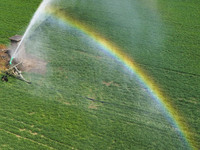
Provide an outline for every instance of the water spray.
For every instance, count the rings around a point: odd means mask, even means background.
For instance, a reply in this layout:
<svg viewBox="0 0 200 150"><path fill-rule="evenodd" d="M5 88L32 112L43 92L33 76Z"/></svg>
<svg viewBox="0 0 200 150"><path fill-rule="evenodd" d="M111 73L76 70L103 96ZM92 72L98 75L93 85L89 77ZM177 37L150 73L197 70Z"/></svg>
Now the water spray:
<svg viewBox="0 0 200 150"><path fill-rule="evenodd" d="M9 64L12 65L12 62L15 57L16 57L20 50L20 47L30 31L31 28L35 25L36 21L38 21L41 16L42 11L44 11L46 6L49 4L50 4L51 0L43 0L35 13L32 18L22 38L19 44L15 50L10 60Z"/></svg>
<svg viewBox="0 0 200 150"><path fill-rule="evenodd" d="M19 50L20 47L26 35L26 32L23 37L22 38L22 39L17 47L10 60L9 64L12 65L12 62L16 55Z"/></svg>
<svg viewBox="0 0 200 150"><path fill-rule="evenodd" d="M13 56L10 60L9 64L12 65L12 61L14 58Z"/></svg>
<svg viewBox="0 0 200 150"><path fill-rule="evenodd" d="M35 23L42 22L41 18L43 19L45 19L41 17L42 12L43 12L48 5L49 3L50 5L51 0L43 0L35 13L32 18L22 38L16 49L15 49L13 54L11 56L11 60L10 58L9 64L12 65L11 67L4 72L6 75L10 75L15 77L26 82L30 84L32 82L27 81L23 76L21 71L19 69L20 67L18 66L22 65L23 61L21 60L16 64L12 64L12 63L14 59L15 58L16 58L20 51L20 48L22 44L27 37L31 30L33 30L33 27L37 24Z"/></svg>

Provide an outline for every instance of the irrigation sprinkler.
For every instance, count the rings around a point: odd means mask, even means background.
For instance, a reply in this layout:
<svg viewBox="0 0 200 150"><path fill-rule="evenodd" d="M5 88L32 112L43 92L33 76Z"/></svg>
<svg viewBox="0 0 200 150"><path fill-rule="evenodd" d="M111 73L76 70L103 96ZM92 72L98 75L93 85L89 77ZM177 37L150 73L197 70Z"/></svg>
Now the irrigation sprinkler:
<svg viewBox="0 0 200 150"><path fill-rule="evenodd" d="M4 71L3 72L7 75L12 76L16 78L26 82L26 83L31 84L31 82L25 79L22 74L22 70L21 72L18 68L19 65L23 65L23 62L20 62L12 66L10 66L10 68Z"/></svg>
<svg viewBox="0 0 200 150"><path fill-rule="evenodd" d="M5 53L0 53L0 56L5 56L1 58L0 61L3 65L0 72L4 75L1 78L2 81L8 82L8 80L7 76L11 76L26 82L27 83L29 83L30 85L31 82L27 80L23 77L22 72L20 68L23 68L23 63L22 61L18 62L12 58L13 59L9 61L9 55L6 56ZM9 62L11 63L6 63L6 61Z"/></svg>

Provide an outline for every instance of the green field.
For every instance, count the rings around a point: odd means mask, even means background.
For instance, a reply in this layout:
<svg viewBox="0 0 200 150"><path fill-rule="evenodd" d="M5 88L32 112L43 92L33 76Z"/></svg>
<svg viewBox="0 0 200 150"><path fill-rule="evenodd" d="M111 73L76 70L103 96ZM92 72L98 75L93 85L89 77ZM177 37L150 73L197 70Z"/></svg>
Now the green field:
<svg viewBox="0 0 200 150"><path fill-rule="evenodd" d="M200 27L199 23L200 17L200 1L194 0L187 1L171 0L128 0L124 1L104 0L98 1L88 0L82 1L60 0L55 4L72 18L89 27L119 47L125 53L131 57L154 81L160 90L182 119L179 123L187 130L188 145L184 137L180 135L176 128L168 119L161 106L151 97L135 75L131 74L118 60L103 51L101 47L88 36L75 28L53 16L48 16L40 26L34 29L33 33L29 36L26 45L28 52L41 58L47 62L46 74L25 73L26 78L32 81L31 86L10 76L8 83L0 82L0 149L109 149L200 149L200 83ZM0 0L0 44L9 45L9 37L18 34L23 34L31 18L42 0Z"/></svg>

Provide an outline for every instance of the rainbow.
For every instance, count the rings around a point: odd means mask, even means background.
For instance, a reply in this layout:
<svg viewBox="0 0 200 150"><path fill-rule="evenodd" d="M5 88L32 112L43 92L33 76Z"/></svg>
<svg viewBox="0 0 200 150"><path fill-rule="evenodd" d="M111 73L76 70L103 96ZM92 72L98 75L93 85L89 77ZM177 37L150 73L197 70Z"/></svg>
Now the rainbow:
<svg viewBox="0 0 200 150"><path fill-rule="evenodd" d="M180 134L183 138L187 146L192 149L196 149L196 145L194 140L191 139L192 135L188 128L187 124L182 120L184 120L177 112L173 107L168 98L162 94L159 88L155 83L135 61L129 57L118 47L113 43L109 41L98 33L92 30L89 26L82 23L68 15L66 12L56 8L51 7L47 7L45 12L49 15L54 17L58 19L83 33L92 39L99 45L100 45L102 49L110 54L114 57L119 61L124 64L129 71L136 75L139 80L146 88L150 94L163 108L167 115L167 118L174 126L180 133Z"/></svg>

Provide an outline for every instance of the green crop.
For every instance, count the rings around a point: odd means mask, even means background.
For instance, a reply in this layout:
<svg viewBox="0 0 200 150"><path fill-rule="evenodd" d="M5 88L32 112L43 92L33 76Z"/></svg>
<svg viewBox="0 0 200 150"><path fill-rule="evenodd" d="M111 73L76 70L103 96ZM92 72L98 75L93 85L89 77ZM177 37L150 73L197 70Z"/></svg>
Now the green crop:
<svg viewBox="0 0 200 150"><path fill-rule="evenodd" d="M10 76L8 83L0 82L0 149L190 149L182 137L178 134L177 129L167 118L160 105L146 92L146 88L139 82L137 77L133 74L120 62L108 54L103 52L101 47L88 36L55 17L50 16L28 37L28 41L25 45L28 52L44 60L47 64L45 74L39 74L35 72L27 72L23 73L26 78L32 81L31 85L25 83ZM184 119L181 123L186 124L191 136L190 140L196 149L200 148L200 119L199 103L200 94L200 72L199 49L200 31L198 22L200 15L199 2L194 1L161 0L156 3L137 0L121 2L112 1L70 1L60 0L58 6L76 20L87 25L93 30L115 44L135 61L144 70L148 73L168 100ZM32 16L42 0L0 0L0 44L9 44L8 38L16 34L23 34Z"/></svg>

